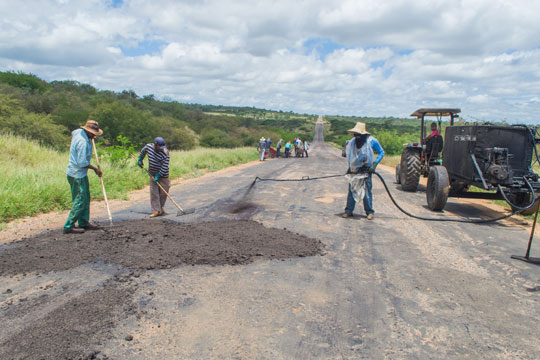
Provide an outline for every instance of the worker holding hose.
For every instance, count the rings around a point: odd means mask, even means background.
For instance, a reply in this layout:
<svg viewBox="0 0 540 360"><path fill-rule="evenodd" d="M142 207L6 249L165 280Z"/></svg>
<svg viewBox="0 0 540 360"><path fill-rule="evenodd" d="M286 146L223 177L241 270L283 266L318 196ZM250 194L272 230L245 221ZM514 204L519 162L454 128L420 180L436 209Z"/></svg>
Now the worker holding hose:
<svg viewBox="0 0 540 360"><path fill-rule="evenodd" d="M92 139L103 134L97 121L92 120L88 120L84 126L72 132L72 139L70 148L69 159L66 174L70 186L73 204L67 220L63 228L63 234L76 233L83 233L87 230L95 230L100 227L89 222L90 214L90 198L89 183L87 173L88 169L92 169L99 177L103 176L101 170L90 164L90 160L92 156ZM78 223L78 227L75 227L75 223Z"/></svg>
<svg viewBox="0 0 540 360"><path fill-rule="evenodd" d="M369 134L366 130L366 124L357 122L355 127L347 132L354 136L347 145L346 152L349 168L347 172L349 175L350 181L346 207L342 218L352 218L357 199L360 200L363 196L363 204L368 220L372 220L374 216L372 188L372 174L375 170L377 165L381 161L385 154L383 149L378 140ZM378 153L377 159L373 160L374 155L374 151Z"/></svg>
<svg viewBox="0 0 540 360"><path fill-rule="evenodd" d="M164 140L162 137L156 137L153 143L147 144L141 151L138 160L138 165L142 168L144 167L143 160L146 155L148 155L149 165L148 172L150 176L150 200L152 212L150 218L165 215L164 206L167 199L167 194L158 186L158 182L165 191L168 192L170 187L169 172L169 153Z"/></svg>

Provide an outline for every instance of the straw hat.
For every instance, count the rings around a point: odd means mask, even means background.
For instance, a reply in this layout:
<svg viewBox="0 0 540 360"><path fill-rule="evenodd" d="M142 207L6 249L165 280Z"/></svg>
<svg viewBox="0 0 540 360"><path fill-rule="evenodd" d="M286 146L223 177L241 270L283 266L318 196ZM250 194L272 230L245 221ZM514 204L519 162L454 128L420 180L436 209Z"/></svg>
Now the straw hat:
<svg viewBox="0 0 540 360"><path fill-rule="evenodd" d="M354 133L363 134L368 134L370 133L366 131L366 124L361 122L357 122L354 128L348 130L348 133L352 135L354 135Z"/></svg>
<svg viewBox="0 0 540 360"><path fill-rule="evenodd" d="M93 120L88 120L84 126L81 126L81 128L97 136L99 136L103 134L103 132L99 127L99 125L97 121Z"/></svg>
<svg viewBox="0 0 540 360"><path fill-rule="evenodd" d="M265 141L265 138L263 137L261 137L260 141Z"/></svg>

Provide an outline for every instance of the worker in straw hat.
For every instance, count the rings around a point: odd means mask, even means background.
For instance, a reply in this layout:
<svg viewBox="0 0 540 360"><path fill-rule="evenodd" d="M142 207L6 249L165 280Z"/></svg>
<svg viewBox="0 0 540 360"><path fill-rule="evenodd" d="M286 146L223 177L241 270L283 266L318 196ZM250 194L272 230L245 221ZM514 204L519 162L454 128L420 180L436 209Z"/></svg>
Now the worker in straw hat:
<svg viewBox="0 0 540 360"><path fill-rule="evenodd" d="M100 178L103 172L89 163L92 156L92 144L91 140L103 134L97 121L92 120L88 120L84 126L72 132L72 138L67 169L67 179L70 185L73 204L63 229L63 233L82 233L86 230L92 230L99 229L99 226L89 223L90 213L90 200L89 183L87 173L88 169L92 169ZM77 222L79 227L74 227Z"/></svg>
<svg viewBox="0 0 540 360"><path fill-rule="evenodd" d="M364 123L357 122L355 127L347 131L354 137L348 143L346 149L346 155L349 167L347 177L349 180L349 188L345 213L341 216L344 218L352 217L356 202L363 198L363 204L368 220L372 220L374 216L372 189L372 174L375 170L377 165L381 161L385 154L383 149L378 140L369 134ZM377 159L373 160L374 155L374 151L378 153Z"/></svg>

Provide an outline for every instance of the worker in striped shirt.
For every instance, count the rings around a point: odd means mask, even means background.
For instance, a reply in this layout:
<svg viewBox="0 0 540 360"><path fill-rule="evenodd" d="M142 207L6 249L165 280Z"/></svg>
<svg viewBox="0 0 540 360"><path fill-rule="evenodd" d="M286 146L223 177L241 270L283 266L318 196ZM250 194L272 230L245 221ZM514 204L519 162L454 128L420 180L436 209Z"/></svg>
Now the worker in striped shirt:
<svg viewBox="0 0 540 360"><path fill-rule="evenodd" d="M162 137L156 137L153 143L145 145L141 151L138 160L138 165L143 168L143 158L147 155L149 160L150 186L150 200L152 211L151 217L165 215L164 206L168 196L158 187L158 181L165 191L168 192L170 187L169 172L169 153L164 140Z"/></svg>

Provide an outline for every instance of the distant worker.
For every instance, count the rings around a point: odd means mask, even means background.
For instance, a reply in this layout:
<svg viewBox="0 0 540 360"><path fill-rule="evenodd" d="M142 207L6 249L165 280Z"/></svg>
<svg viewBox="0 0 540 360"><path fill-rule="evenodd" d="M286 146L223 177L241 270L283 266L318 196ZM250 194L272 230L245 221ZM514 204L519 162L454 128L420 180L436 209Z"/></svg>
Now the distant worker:
<svg viewBox="0 0 540 360"><path fill-rule="evenodd" d="M266 156L268 156L272 142L270 138L267 138L266 141L266 151L265 149Z"/></svg>
<svg viewBox="0 0 540 360"><path fill-rule="evenodd" d="M285 158L289 158L292 146L291 142L289 140L285 145Z"/></svg>
<svg viewBox="0 0 540 360"><path fill-rule="evenodd" d="M383 149L379 142L366 131L365 123L357 122L356 126L352 129L348 130L349 134L354 136L347 145L346 150L346 155L349 167L348 173L353 174L360 174L364 175L363 183L360 184L365 192L361 191L363 194L363 204L368 220L372 220L374 216L372 189L372 174L385 154ZM350 181L345 213L341 216L344 218L352 217L356 202L353 192L352 186ZM374 152L375 150L378 154L377 158L373 162Z"/></svg>
<svg viewBox="0 0 540 360"><path fill-rule="evenodd" d="M298 138L297 143L296 151L295 153L296 157L302 157L303 159L304 153L303 146L303 142L299 139Z"/></svg>
<svg viewBox="0 0 540 360"><path fill-rule="evenodd" d="M303 146L305 157L308 158L308 154L309 146L307 140L304 140Z"/></svg>
<svg viewBox="0 0 540 360"><path fill-rule="evenodd" d="M150 180L149 178L150 190L150 200L152 212L151 217L155 217L165 215L164 206L168 196L159 188L158 183L162 186L165 191L169 192L170 185L169 174L169 166L170 156L164 140L162 137L155 137L154 143L150 143L144 146L140 153L138 160L138 165L142 168L144 167L143 160L146 155L148 155Z"/></svg>
<svg viewBox="0 0 540 360"><path fill-rule="evenodd" d="M95 230L101 228L89 222L90 214L90 198L89 183L87 173L88 169L92 169L101 178L102 172L98 169L90 164L93 148L91 140L103 134L97 121L92 120L88 120L84 126L72 132L72 138L67 169L67 179L70 186L73 204L67 220L63 228L63 234L76 233L83 233L87 230ZM74 227L77 221L79 227Z"/></svg>
<svg viewBox="0 0 540 360"><path fill-rule="evenodd" d="M258 146L257 148L260 154L259 160L262 161L264 161L266 148L266 141L264 137L260 137L262 138L259 141Z"/></svg>
<svg viewBox="0 0 540 360"><path fill-rule="evenodd" d="M276 157L279 158L280 156L281 147L283 146L283 139L280 139L277 144L276 146L276 150L277 152Z"/></svg>

